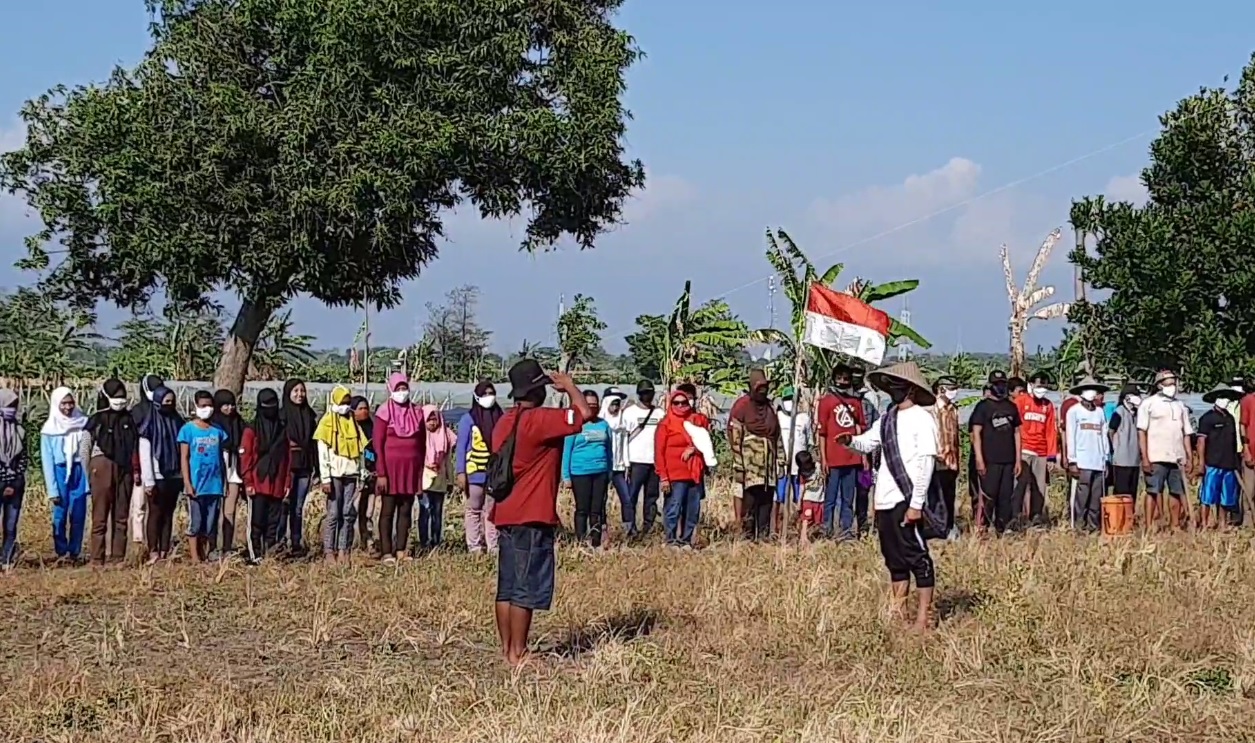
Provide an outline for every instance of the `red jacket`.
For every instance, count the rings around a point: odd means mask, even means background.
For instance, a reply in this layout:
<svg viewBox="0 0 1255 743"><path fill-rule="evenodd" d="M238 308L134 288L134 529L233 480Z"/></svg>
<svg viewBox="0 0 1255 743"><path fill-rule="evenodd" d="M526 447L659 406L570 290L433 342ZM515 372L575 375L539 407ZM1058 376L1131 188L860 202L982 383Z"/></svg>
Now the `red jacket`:
<svg viewBox="0 0 1255 743"><path fill-rule="evenodd" d="M257 474L256 469L258 457L256 435L252 427L245 427L241 443L241 476L247 489L258 495L274 498L283 498L289 486L290 468L290 448L282 447L283 457L274 479L266 479Z"/></svg>
<svg viewBox="0 0 1255 743"><path fill-rule="evenodd" d="M1015 403L1020 413L1022 450L1046 457L1057 456L1059 438L1058 419L1054 404L1048 399L1039 399L1028 393L1017 395Z"/></svg>
<svg viewBox="0 0 1255 743"><path fill-rule="evenodd" d="M668 414L658 425L655 436L655 470L661 482L675 482L680 481L701 482L705 466L703 456L697 452L685 462L682 454L694 446L692 439L683 429L683 422ZM690 416L689 422L694 422Z"/></svg>

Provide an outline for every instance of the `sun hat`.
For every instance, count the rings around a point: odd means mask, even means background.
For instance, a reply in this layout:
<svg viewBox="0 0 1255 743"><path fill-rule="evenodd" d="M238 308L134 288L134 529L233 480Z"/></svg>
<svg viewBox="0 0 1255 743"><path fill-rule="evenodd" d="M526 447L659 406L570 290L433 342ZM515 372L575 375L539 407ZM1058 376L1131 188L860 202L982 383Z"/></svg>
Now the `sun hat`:
<svg viewBox="0 0 1255 743"><path fill-rule="evenodd" d="M523 398L537 389L546 387L552 384L552 380L535 359L525 358L513 365L508 372L508 377L511 385L510 398L517 400Z"/></svg>
<svg viewBox="0 0 1255 743"><path fill-rule="evenodd" d="M1221 384L1218 385L1210 391L1204 394L1202 398L1205 403L1214 403L1220 399L1236 400L1243 397L1243 393L1232 389L1231 385Z"/></svg>
<svg viewBox="0 0 1255 743"><path fill-rule="evenodd" d="M1110 389L1107 385L1100 383L1091 376L1087 375L1080 382L1069 389L1069 394L1074 395L1080 395L1083 391L1092 389L1100 393L1105 393Z"/></svg>
<svg viewBox="0 0 1255 743"><path fill-rule="evenodd" d="M920 405L931 405L936 402L936 398L928 382L915 362L907 361L871 371L867 373L867 380L874 387L880 390L885 391L891 381L901 381L909 383L916 389L915 400Z"/></svg>

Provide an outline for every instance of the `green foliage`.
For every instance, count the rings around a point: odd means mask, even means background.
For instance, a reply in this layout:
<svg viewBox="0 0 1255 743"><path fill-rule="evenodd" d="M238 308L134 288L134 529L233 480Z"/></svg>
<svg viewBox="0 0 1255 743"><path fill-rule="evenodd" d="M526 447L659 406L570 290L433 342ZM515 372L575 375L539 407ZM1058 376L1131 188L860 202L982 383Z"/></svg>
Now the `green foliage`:
<svg viewBox="0 0 1255 743"><path fill-rule="evenodd" d="M42 379L56 384L83 371L92 343L100 338L93 330L94 314L55 301L42 292L24 287L12 295L0 296L0 376Z"/></svg>
<svg viewBox="0 0 1255 743"><path fill-rule="evenodd" d="M1086 338L1100 357L1123 359L1126 375L1144 380L1163 367L1176 369L1188 390L1205 390L1238 371L1249 371L1255 361L1255 221L1255 160L1251 156L1255 125L1255 55L1234 90L1204 89L1161 117L1162 131L1150 147L1151 163L1141 174L1151 200L1141 208L1128 203L1110 203L1101 197L1084 198L1072 206L1072 225L1097 238L1093 253L1075 249L1070 257L1093 288L1112 291L1108 299L1075 305L1069 319L1085 328Z"/></svg>
<svg viewBox="0 0 1255 743"><path fill-rule="evenodd" d="M25 146L0 157L0 187L24 196L41 217L44 228L29 238L25 268L46 270L45 291L86 311L99 297L127 307L140 307L159 289L180 307L201 301L210 291L228 289L243 300L221 363L239 383L266 318L296 295L307 294L331 305L397 305L402 284L435 257L448 211L466 203L487 218L529 215L522 248L536 250L570 234L584 248L620 217L623 200L645 181L642 163L623 158L625 70L640 56L632 37L612 24L620 0L433 0L150 0L152 46L137 67L116 70L100 85L58 86L24 105ZM64 257L51 267L51 243Z"/></svg>
<svg viewBox="0 0 1255 743"><path fill-rule="evenodd" d="M727 394L734 394L743 389L746 383L743 351L750 336L748 327L732 313L726 301L715 299L693 308L691 281L686 281L683 291L669 316L641 315L636 320L639 331L625 337L639 376L669 385L685 381L690 381Z"/></svg>
<svg viewBox="0 0 1255 743"><path fill-rule="evenodd" d="M810 285L817 283L834 289L845 267L842 263L835 264L820 272L811 260L783 229L777 229L774 234L769 228L766 233L766 258L779 277L782 292L791 304L790 323L788 332L771 329L755 331L752 341L777 345L783 351L775 361L777 367L790 373L796 361L797 341L802 335ZM841 361L850 361L842 355L825 349L807 346L805 350L804 379L807 386L819 388L829 384L832 369ZM877 285L855 280L850 293L866 303L880 302L909 293L919 286L919 280L912 279L895 281ZM902 338L908 340L921 349L928 349L932 345L912 328L893 318L890 326L888 344L895 347Z"/></svg>
<svg viewBox="0 0 1255 743"><path fill-rule="evenodd" d="M561 369L568 374L576 364L589 364L602 343L601 334L608 326L598 317L593 299L587 295L576 294L572 306L564 310L557 323L557 331L561 360Z"/></svg>

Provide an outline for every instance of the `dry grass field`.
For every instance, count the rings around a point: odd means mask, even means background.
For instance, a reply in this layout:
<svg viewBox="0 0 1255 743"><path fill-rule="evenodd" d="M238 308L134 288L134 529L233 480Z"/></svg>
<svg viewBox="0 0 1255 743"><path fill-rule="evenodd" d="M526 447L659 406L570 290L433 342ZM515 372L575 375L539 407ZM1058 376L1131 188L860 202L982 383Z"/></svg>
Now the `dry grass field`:
<svg viewBox="0 0 1255 743"><path fill-rule="evenodd" d="M589 556L567 546L560 551L558 602L533 628L537 659L515 673L501 663L491 616L495 566L456 547L399 567L305 563L247 568L235 562L201 568L185 564L110 570L28 566L0 578L0 741L273 743L406 741L544 743L804 741L1255 741L1255 553L1248 534L1184 534L1114 541L1054 531L1011 538L938 545L940 624L931 636L917 638L886 622L886 579L874 543L818 545L809 550L745 544L715 534L707 548L687 554L653 546ZM33 496L22 527L27 549L48 551L47 513ZM728 519L726 493L709 501L714 520ZM461 529L456 514L447 533Z"/></svg>

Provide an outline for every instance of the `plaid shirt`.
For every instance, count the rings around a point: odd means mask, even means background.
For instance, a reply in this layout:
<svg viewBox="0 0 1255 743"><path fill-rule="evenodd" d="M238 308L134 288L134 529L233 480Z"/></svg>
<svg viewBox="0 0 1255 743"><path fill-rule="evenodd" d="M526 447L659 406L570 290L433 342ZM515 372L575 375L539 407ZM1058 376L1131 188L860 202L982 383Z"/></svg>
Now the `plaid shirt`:
<svg viewBox="0 0 1255 743"><path fill-rule="evenodd" d="M937 422L938 434L938 469L955 471L959 470L960 440L957 406L945 399L939 399L933 407L933 413Z"/></svg>

